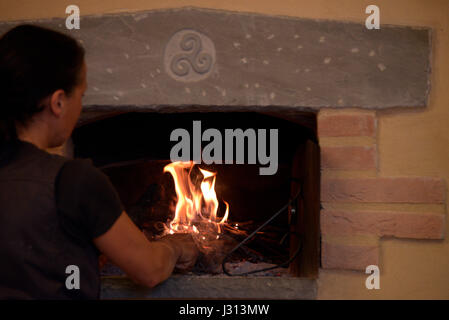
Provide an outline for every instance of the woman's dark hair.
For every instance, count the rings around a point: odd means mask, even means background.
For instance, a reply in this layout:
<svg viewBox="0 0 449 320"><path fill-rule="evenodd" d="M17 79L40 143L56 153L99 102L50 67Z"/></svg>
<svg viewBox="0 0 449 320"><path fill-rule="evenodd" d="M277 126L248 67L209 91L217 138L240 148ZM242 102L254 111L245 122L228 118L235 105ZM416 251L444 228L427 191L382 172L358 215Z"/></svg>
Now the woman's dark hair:
<svg viewBox="0 0 449 320"><path fill-rule="evenodd" d="M16 123L25 124L33 115L41 111L43 107L41 103L43 99L57 90L62 89L70 96L75 86L81 83L81 71L84 59L84 50L75 39L62 33L41 27L30 25L20 25L10 30L0 38L0 154L3 145L9 141L17 140Z"/></svg>

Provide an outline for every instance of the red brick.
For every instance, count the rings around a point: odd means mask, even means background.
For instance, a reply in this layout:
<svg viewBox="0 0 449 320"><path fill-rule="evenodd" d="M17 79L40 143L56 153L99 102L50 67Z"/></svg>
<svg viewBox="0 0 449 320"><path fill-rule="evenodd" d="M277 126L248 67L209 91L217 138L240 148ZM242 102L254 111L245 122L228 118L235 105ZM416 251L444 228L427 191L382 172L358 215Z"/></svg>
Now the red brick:
<svg viewBox="0 0 449 320"><path fill-rule="evenodd" d="M432 213L398 212L378 212L370 211L362 212L331 210L323 210L321 213L321 233L325 235L343 235L370 234L380 236L392 236L400 238L427 239L444 239L445 218L444 214Z"/></svg>
<svg viewBox="0 0 449 320"><path fill-rule="evenodd" d="M354 136L367 136L374 137L376 133L376 123L375 125L376 117L372 114L337 114L333 115L318 115L318 137L331 137Z"/></svg>
<svg viewBox="0 0 449 320"><path fill-rule="evenodd" d="M358 170L367 170L376 168L376 151L375 147L349 146L340 146L336 147L321 147L321 168L335 169Z"/></svg>
<svg viewBox="0 0 449 320"><path fill-rule="evenodd" d="M326 202L370 202L377 203L381 202L388 203L443 203L445 198L445 189L444 182L441 178L419 177L404 177L402 178L352 178L344 179L340 178L328 179L323 179L321 183L321 201Z"/></svg>
<svg viewBox="0 0 449 320"><path fill-rule="evenodd" d="M336 269L359 270L365 271L367 266L372 265L378 265L379 257L379 245L349 245L334 243L323 241L322 244L322 267L328 269Z"/></svg>

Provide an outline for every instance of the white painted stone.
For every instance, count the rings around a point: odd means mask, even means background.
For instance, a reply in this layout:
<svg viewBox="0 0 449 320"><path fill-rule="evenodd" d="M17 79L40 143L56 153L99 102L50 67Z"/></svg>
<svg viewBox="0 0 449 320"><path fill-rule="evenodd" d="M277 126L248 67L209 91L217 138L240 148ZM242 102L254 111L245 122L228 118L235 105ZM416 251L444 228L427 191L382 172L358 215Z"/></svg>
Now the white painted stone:
<svg viewBox="0 0 449 320"><path fill-rule="evenodd" d="M146 13L142 14L135 14L133 17L135 21L139 21L148 17L148 14Z"/></svg>
<svg viewBox="0 0 449 320"><path fill-rule="evenodd" d="M384 71L385 71L387 67L382 63L379 63L377 66L379 70L383 72Z"/></svg>

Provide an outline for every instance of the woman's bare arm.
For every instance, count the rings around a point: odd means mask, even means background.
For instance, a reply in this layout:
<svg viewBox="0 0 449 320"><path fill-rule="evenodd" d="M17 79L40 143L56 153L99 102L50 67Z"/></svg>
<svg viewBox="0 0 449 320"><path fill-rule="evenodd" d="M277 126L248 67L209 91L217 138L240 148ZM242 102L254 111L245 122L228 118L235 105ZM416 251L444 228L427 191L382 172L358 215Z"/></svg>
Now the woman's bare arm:
<svg viewBox="0 0 449 320"><path fill-rule="evenodd" d="M176 263L189 264L193 265L197 257L198 253L193 241L179 241L169 238L158 241L150 242L131 220L124 210L121 215L109 230L104 234L94 239L94 243L103 254L126 273L135 282L149 287L153 287L168 278L173 271Z"/></svg>

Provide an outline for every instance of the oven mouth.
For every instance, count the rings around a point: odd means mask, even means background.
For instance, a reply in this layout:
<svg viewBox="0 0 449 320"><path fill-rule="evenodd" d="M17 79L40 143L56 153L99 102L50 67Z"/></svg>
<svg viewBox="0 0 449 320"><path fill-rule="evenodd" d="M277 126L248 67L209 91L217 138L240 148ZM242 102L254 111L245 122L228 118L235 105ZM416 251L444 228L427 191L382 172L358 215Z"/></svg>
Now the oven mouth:
<svg viewBox="0 0 449 320"><path fill-rule="evenodd" d="M256 134L261 129L276 129L278 133L278 171L272 175L261 175L259 163L248 163L251 140L245 136L244 141L245 152L244 163L227 163L216 164L192 163L192 167L216 173L215 191L219 202L217 218L223 218L225 209L224 200L229 204L229 218L212 250L202 251L195 267L186 274L175 274L161 287L182 286L184 282L195 283L200 287L207 286L208 281L216 281L215 289L221 285L226 286L233 282L237 288L239 281L253 281L252 287L266 285L267 281L275 281L272 285L285 292L285 286L290 286L289 279L301 287L304 283L314 293L315 283L308 280L317 279L320 262L319 209L319 151L316 135L316 125L303 125L316 122L316 114L299 115L290 119L252 112L163 113L143 112L101 114L97 120L76 127L72 135L75 157L88 158L110 178L131 218L150 240L157 240L173 219L177 197L173 177L164 171L164 167L173 164L169 154L177 141L170 141L170 134L177 129L192 131L192 124L200 120L203 130L214 129L225 137L226 129L240 129L244 132L252 128ZM103 281L110 284L105 286L105 296L109 295L106 288L115 287L111 282L118 281L125 286L130 285L124 273L110 262L101 271ZM171 297L171 290L160 292L161 297ZM223 296L237 297L230 295L222 287L220 291ZM233 146L235 161L238 145ZM209 292L200 297L214 297ZM267 149L274 142L268 140ZM192 289L185 292L186 296L192 293ZM263 290L265 296L269 296L268 290Z"/></svg>

